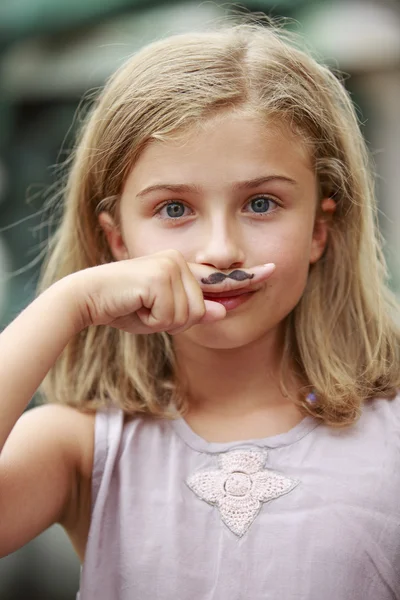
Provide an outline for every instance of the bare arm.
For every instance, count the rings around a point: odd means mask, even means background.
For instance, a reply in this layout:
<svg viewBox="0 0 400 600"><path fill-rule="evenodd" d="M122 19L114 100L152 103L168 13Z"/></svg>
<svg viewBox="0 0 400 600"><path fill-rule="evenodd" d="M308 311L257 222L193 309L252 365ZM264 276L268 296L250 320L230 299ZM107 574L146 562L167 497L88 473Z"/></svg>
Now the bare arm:
<svg viewBox="0 0 400 600"><path fill-rule="evenodd" d="M12 429L46 375L68 342L81 327L79 311L74 299L74 287L71 283L70 278L66 278L50 288L40 296L21 313L0 335L0 453Z"/></svg>
<svg viewBox="0 0 400 600"><path fill-rule="evenodd" d="M49 289L24 310L0 335L0 556L4 556L20 547L55 522L61 521L68 510L74 495L78 489L78 473L82 471L85 460L89 471L92 436L87 435L93 427L89 417L66 407L58 406L48 406L32 410L20 417L41 382L67 343L80 328L80 315L74 299L75 287L67 277ZM88 449L85 457L83 448Z"/></svg>
<svg viewBox="0 0 400 600"><path fill-rule="evenodd" d="M54 405L48 405L30 410L19 419L8 439L0 457L0 558L20 548L53 524L60 523L65 527L79 555L83 558L86 539L90 522L90 482L93 458L94 428L94 415L84 414L69 407Z"/></svg>

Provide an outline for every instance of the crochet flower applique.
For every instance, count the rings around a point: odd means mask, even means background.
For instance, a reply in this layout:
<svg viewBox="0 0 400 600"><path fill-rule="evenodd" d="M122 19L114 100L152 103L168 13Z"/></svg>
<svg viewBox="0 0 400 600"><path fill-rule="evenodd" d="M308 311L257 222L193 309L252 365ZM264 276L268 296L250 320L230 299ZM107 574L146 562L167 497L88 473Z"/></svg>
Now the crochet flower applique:
<svg viewBox="0 0 400 600"><path fill-rule="evenodd" d="M266 453L253 450L235 450L218 455L218 470L205 470L199 471L190 476L186 482L189 488L202 500L218 508L223 522L234 534L240 537L246 532L257 516L263 503L270 501L288 493L294 489L299 482L293 479L285 477L273 471L264 469Z"/></svg>

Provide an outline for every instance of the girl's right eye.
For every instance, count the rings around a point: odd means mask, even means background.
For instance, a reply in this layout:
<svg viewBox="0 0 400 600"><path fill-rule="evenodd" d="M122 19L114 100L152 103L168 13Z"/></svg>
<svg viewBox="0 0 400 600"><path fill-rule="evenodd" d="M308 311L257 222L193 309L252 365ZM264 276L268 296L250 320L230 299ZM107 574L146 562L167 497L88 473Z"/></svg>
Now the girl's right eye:
<svg viewBox="0 0 400 600"><path fill-rule="evenodd" d="M189 210L187 206L181 202L175 201L171 201L166 203L162 206L156 211L160 218L165 219L170 219L177 220L185 216L185 209Z"/></svg>

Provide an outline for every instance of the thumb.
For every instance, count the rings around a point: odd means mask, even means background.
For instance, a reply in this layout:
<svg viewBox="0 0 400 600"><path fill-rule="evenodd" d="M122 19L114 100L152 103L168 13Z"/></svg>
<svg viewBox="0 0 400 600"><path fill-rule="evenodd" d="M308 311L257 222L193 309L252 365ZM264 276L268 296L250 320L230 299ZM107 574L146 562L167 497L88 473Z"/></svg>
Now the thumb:
<svg viewBox="0 0 400 600"><path fill-rule="evenodd" d="M226 310L224 306L217 302L209 300L204 300L206 310L205 314L199 323L203 324L204 323L209 323L221 320L226 316Z"/></svg>

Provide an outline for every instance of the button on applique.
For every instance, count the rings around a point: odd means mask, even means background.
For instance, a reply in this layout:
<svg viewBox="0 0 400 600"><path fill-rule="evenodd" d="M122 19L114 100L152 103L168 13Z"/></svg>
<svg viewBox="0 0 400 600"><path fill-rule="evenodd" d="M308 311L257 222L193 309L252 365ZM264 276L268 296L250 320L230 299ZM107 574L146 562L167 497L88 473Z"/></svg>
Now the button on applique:
<svg viewBox="0 0 400 600"><path fill-rule="evenodd" d="M195 473L188 478L186 482L189 488L201 499L210 504L218 507L222 519L226 526L236 535L240 537L246 532L255 519L260 510L262 503L275 499L293 490L299 482L293 479L285 477L273 471L264 469L266 453L254 450L235 450L218 455L218 462L219 470L203 470Z"/></svg>

